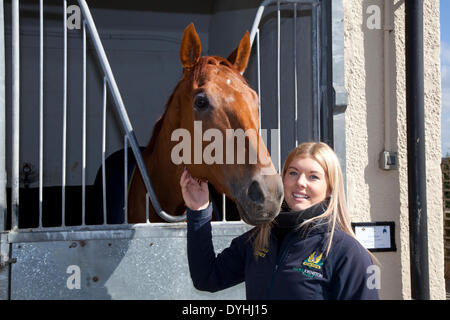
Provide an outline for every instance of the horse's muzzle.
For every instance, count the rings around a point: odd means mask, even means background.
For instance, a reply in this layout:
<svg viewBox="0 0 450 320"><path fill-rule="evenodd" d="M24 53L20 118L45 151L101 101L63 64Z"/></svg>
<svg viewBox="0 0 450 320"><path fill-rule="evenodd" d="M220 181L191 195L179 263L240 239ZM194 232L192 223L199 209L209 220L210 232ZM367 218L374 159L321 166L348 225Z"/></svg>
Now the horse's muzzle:
<svg viewBox="0 0 450 320"><path fill-rule="evenodd" d="M241 217L245 222L251 225L258 225L270 222L278 215L283 198L283 186L281 177L277 174L273 175L259 175L253 178L247 183L235 184L232 188L236 196L235 197L238 210Z"/></svg>

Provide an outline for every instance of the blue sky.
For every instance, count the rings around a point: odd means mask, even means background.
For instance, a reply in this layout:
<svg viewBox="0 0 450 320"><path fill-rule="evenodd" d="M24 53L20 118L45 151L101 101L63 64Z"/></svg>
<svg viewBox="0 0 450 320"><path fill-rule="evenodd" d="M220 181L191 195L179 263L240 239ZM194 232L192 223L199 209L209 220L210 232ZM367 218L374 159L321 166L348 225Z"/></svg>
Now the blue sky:
<svg viewBox="0 0 450 320"><path fill-rule="evenodd" d="M450 0L440 0L441 28L441 67L442 89L442 155L450 154Z"/></svg>

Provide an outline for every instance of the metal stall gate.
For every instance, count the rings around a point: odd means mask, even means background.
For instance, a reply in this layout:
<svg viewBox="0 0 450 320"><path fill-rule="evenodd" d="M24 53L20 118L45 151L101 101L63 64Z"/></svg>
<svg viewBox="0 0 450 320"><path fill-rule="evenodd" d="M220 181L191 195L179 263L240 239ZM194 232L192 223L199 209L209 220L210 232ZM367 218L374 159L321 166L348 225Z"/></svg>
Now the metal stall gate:
<svg viewBox="0 0 450 320"><path fill-rule="evenodd" d="M214 294L201 292L193 288L188 271L186 249L186 227L183 217L172 217L160 209L144 166L136 134L121 95L116 79L103 46L111 37L98 32L91 12L85 0L69 6L66 0L61 7L50 7L52 17L58 16L63 31L46 31L44 1L40 0L38 10L31 10L29 1L12 0L4 4L0 0L0 128L0 211L0 299L244 299L246 294L242 284ZM293 146L305 140L321 140L332 144L332 119L333 100L330 63L331 48L330 1L265 1L251 11L255 22L250 26L253 49L250 63L246 76L260 95L262 128L277 129L267 143L275 162L279 164ZM105 169L107 154L107 134L122 142L124 168L122 186L125 191L128 178L126 167L129 157L133 156L144 178L148 193L147 200L168 223L129 224L126 220L120 223L109 223L107 203L108 179ZM213 222L213 240L216 253L228 246L232 239L251 228L241 221ZM91 157L93 152L101 163L95 178L96 189L89 184ZM100 222L93 224L88 220L92 212L101 216ZM72 94L73 82L79 82L79 98ZM178 50L181 33L171 42ZM100 103L87 103L89 95L95 96ZM70 107L74 98L79 108L75 113ZM21 19L32 21L26 28L21 27ZM38 159L36 165L26 161L31 157ZM99 118L99 123L90 124L91 118ZM30 149L37 149L37 155L30 156ZM80 137L73 140L74 127ZM49 34L58 34L61 39L55 37L45 38ZM127 197L123 190L124 211ZM80 158L73 166L71 158ZM81 22L77 29L77 12ZM172 64L179 66L178 60L171 60ZM49 180L59 181L52 186Z"/></svg>

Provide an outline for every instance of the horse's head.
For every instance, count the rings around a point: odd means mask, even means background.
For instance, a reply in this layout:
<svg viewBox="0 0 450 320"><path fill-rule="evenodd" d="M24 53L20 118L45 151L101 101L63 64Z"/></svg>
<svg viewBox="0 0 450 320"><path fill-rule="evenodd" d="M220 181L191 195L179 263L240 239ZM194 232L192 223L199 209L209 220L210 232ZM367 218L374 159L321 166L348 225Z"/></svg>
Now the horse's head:
<svg viewBox="0 0 450 320"><path fill-rule="evenodd" d="M184 31L180 52L180 56L183 67L183 77L179 84L179 115L181 119L180 127L190 131L192 162L185 164L193 177L207 180L220 192L224 193L236 203L242 219L251 225L258 225L272 220L279 212L283 196L283 188L281 177L276 173L265 145L259 134L258 97L255 91L251 89L241 74L246 69L250 53L250 41L248 32L244 35L237 48L227 59L216 56L201 56L201 42L192 23Z"/></svg>

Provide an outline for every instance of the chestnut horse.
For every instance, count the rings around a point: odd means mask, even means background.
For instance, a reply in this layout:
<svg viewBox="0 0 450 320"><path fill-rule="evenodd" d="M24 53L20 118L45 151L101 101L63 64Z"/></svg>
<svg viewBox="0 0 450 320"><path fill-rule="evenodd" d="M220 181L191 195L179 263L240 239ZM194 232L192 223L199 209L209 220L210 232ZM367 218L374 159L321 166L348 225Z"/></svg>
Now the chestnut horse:
<svg viewBox="0 0 450 320"><path fill-rule="evenodd" d="M142 155L162 210L173 215L181 215L186 211L179 183L181 175L185 166L193 177L199 180L207 180L218 192L223 193L236 203L241 219L250 224L256 225L270 221L279 213L283 195L283 188L280 176L276 173L263 140L256 133L257 139L245 139L247 145L242 149L248 159L250 150L257 150L257 161L245 163L228 162L207 164L202 161L191 161L187 163L179 163L172 158L172 150L180 142L172 140L172 133L177 129L185 129L194 138L194 121L200 121L203 130L215 128L225 137L227 129L241 129L245 132L249 130L258 133L259 124L258 115L258 96L249 86L241 74L246 69L250 53L250 41L248 31L228 59L216 56L201 56L201 42L192 22L184 31L180 49L180 57L183 68L183 75L170 97L163 115L156 123L149 143ZM128 209L128 222L133 223L145 222L146 190L140 174L137 169L129 188ZM155 222L162 221L150 205L149 212L149 220ZM201 141L202 154L208 143ZM234 145L235 155L240 151ZM194 155L194 142L192 145L192 155ZM226 149L222 154L226 157Z"/></svg>

